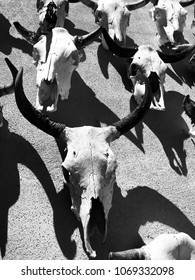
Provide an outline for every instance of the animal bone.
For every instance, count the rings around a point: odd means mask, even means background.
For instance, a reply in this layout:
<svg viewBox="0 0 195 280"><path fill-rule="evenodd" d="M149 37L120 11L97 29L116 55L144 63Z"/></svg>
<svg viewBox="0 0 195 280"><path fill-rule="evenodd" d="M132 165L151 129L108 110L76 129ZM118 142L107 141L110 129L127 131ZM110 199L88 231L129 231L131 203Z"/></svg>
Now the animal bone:
<svg viewBox="0 0 195 280"><path fill-rule="evenodd" d="M195 259L195 241L186 233L181 232L177 234L162 234L158 236L148 244L141 247L142 248L128 250L119 252L111 252L109 255L109 259L118 260L186 260Z"/></svg>
<svg viewBox="0 0 195 280"><path fill-rule="evenodd" d="M164 99L164 90L165 76L167 67L164 63L173 63L181 60L191 54L195 48L195 45L189 45L184 48L179 48L172 54L166 54L158 50L154 50L151 46L144 45L137 47L121 47L116 44L110 37L104 28L102 32L104 35L104 37L109 48L114 54L118 56L127 58L127 75L131 80L133 84L134 88L134 95L136 102L140 103L143 98L145 90L145 82L152 71L158 75L158 80L156 84L153 88L153 99L151 105L151 109L159 110L161 111L165 110Z"/></svg>
<svg viewBox="0 0 195 280"><path fill-rule="evenodd" d="M115 140L135 126L145 115L149 109L152 97L152 88L156 82L157 77L155 73L150 74L146 83L146 93L143 102L136 107L134 111L121 120L106 127L101 127L86 126L70 128L65 124L61 124L53 121L34 108L25 96L22 81L23 69L22 67L16 76L17 71L14 65L7 59L6 60L15 81L15 95L17 106L24 117L31 123L46 133L56 138L61 138L67 153L62 165L64 171L67 184L69 188L72 201L72 206L71 208L77 217L81 222L83 228L86 251L90 254L91 257L95 257L96 253L92 248L90 244L90 236L95 228L100 230L104 240L106 235L108 215L112 204L113 187L115 180L115 172L117 165L115 156L110 147L111 142Z"/></svg>
<svg viewBox="0 0 195 280"><path fill-rule="evenodd" d="M98 0L97 2L90 0L81 0L81 2L92 9L94 13L95 18L95 22L105 28L108 32L112 39L116 39L119 42L125 45L126 45L126 30L129 25L130 17L130 11L140 8L144 6L150 2L150 0L144 0L146 1L141 0L133 3L129 3L128 1L122 0ZM105 41L103 37L102 38L102 44L105 49L107 49L107 46Z"/></svg>
<svg viewBox="0 0 195 280"><path fill-rule="evenodd" d="M101 26L95 31L83 36L71 36L65 28L56 27L48 34L40 39L39 42L34 45L33 50L33 55L34 63L37 68L37 77L36 84L38 88L36 103L36 107L39 111L44 109L44 102L50 98L52 104L45 109L50 112L57 111L57 105L59 94L62 100L67 99L69 95L69 90L71 86L71 77L74 70L78 67L80 60L80 50L82 49L94 41L100 35L101 31Z"/></svg>
<svg viewBox="0 0 195 280"><path fill-rule="evenodd" d="M78 0L52 0L54 1L48 0L37 0L36 7L39 14L39 27L37 31L35 32L29 30L22 26L19 22L15 22L13 23L18 32L31 44L33 45L37 43L40 37L49 33L55 27L64 27L64 23L65 19L68 15L69 9L69 3L76 3L80 1Z"/></svg>
<svg viewBox="0 0 195 280"><path fill-rule="evenodd" d="M178 2L174 0L161 0L157 1L150 1L153 2L154 6L149 12L150 16L155 23L158 32L157 36L158 38L158 42L159 46L166 45L164 44L170 43L174 46L185 43L185 42L183 34L183 30L186 24L186 20L187 12L183 7L186 7L193 4L195 0L191 1L187 1L183 2L183 1Z"/></svg>

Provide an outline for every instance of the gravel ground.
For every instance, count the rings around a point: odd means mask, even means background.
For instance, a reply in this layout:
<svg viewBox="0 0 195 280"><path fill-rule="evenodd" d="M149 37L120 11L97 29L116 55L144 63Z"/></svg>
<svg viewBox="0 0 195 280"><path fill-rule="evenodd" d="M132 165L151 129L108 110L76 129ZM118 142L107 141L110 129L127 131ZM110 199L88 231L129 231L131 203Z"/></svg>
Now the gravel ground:
<svg viewBox="0 0 195 280"><path fill-rule="evenodd" d="M188 137L190 121L183 111L182 102L185 95L189 94L194 99L194 89L195 75L186 58L181 62L168 66L165 88L166 112L150 111L140 124L110 145L117 157L118 163L116 183L114 187L113 204L109 217L107 237L103 245L95 235L91 243L97 252L97 259L107 259L110 251L130 249L136 247L164 232L173 233L183 231L195 239L195 179L195 142ZM38 260L89 259L83 246L81 226L70 209L71 203L68 189L64 182L61 166L63 147L52 138L36 128L23 118L16 105L14 94L1 97L0 102L4 107L4 126L0 130L0 247L2 259ZM85 48L85 57L73 75L69 99L65 101L59 101L57 112L49 115L53 119L65 123L70 127L87 125L110 124L128 114L133 105L131 100L130 83L126 76L125 60L113 56L102 48L99 41ZM0 64L1 86L10 82L11 75L3 58L8 57L17 67L24 66L24 89L29 100L35 105L36 93L36 70L32 60L32 47L18 34L13 25L13 21L18 21L27 28L35 31L38 27L38 19L34 0L0 0ZM127 44L149 44L157 48L156 29L148 14L149 5L131 13ZM70 5L70 13L64 25L72 35L90 32L97 28L91 10L80 3ZM194 42L193 31L190 27L193 16L193 7L188 7L188 18L184 31L185 37L190 43Z"/></svg>

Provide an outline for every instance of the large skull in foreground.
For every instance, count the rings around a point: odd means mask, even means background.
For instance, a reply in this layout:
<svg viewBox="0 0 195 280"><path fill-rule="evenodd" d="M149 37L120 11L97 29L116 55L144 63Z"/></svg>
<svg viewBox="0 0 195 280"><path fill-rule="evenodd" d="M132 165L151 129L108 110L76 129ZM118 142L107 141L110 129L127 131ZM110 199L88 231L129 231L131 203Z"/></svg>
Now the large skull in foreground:
<svg viewBox="0 0 195 280"><path fill-rule="evenodd" d="M72 3L76 3L80 1L78 0L52 0L54 1L48 0L37 0L36 6L38 14L39 14L39 27L37 31L35 32L28 30L22 26L19 22L15 22L13 23L17 30L29 43L34 45L38 41L41 36L41 35L45 35L49 33L53 28L58 27L64 27L64 23L65 19L68 15L69 9L69 2Z"/></svg>
<svg viewBox="0 0 195 280"><path fill-rule="evenodd" d="M148 244L138 249L132 249L124 251L118 252L112 252L108 255L110 259L126 260L190 260L195 259L195 241L186 233L181 232L177 234L162 234L158 236L152 241Z"/></svg>
<svg viewBox="0 0 195 280"><path fill-rule="evenodd" d="M116 39L117 41L122 43L124 46L126 43L126 29L129 25L130 15L130 11L140 8L147 4L150 0L142 0L135 2L134 3L123 0L98 0L97 2L90 0L81 0L82 3L89 7L94 11L95 21L98 24L105 28L108 32L112 39ZM105 49L107 46L104 40L104 38L102 38L102 43Z"/></svg>
<svg viewBox="0 0 195 280"><path fill-rule="evenodd" d="M80 61L80 50L97 38L101 32L101 27L95 31L91 33L84 36L71 36L65 28L56 27L48 34L44 36L34 45L33 50L33 55L34 63L37 68L37 78L36 82L38 89L36 103L36 108L39 110L44 110L43 105L46 100L50 99L51 105L46 107L46 110L52 112L57 110L57 105L59 94L62 100L67 99L69 94L69 90L71 86L71 78L73 71L77 68Z"/></svg>
<svg viewBox="0 0 195 280"><path fill-rule="evenodd" d="M145 82L148 78L151 72L155 72L158 77L157 83L152 87L153 93L153 98L150 109L165 110L164 97L164 90L165 76L167 67L164 63L172 63L181 60L191 53L195 49L195 45L187 45L183 48L178 47L178 50L181 50L173 54L166 54L158 50L154 50L151 46L144 45L137 47L121 47L116 44L110 37L105 29L102 30L104 37L109 48L112 52L118 56L127 58L127 76L131 79L133 86L133 92L135 99L138 103L142 102L145 92Z"/></svg>
<svg viewBox="0 0 195 280"><path fill-rule="evenodd" d="M22 69L18 72L8 59L7 61L8 65L13 75L15 82L15 95L17 105L20 111L27 120L46 133L56 138L60 138L63 144L67 154L62 164L64 171L66 181L69 187L72 201L72 209L82 224L83 228L86 251L94 258L96 254L90 244L90 237L96 229L99 231L105 240L106 235L108 215L112 205L113 185L115 181L115 171L117 166L116 159L110 147L110 143L132 128L142 119L149 109L152 97L152 90L151 89L156 82L156 73L151 73L146 82L146 93L143 101L133 112L129 114L123 119L107 127L99 127L87 126L71 128L63 124L57 123L52 121L34 108L27 99L23 91L22 78Z"/></svg>
<svg viewBox="0 0 195 280"><path fill-rule="evenodd" d="M172 0L161 0L157 1L153 1L151 2L156 2L154 6L149 12L152 19L155 22L158 33L157 35L158 39L158 42L159 46L163 45L167 43L171 43L171 45L175 45L182 44L185 42L183 34L183 30L186 24L184 23L186 22L187 10L184 9L183 6L187 6L193 4L194 1L176 2L178 1Z"/></svg>

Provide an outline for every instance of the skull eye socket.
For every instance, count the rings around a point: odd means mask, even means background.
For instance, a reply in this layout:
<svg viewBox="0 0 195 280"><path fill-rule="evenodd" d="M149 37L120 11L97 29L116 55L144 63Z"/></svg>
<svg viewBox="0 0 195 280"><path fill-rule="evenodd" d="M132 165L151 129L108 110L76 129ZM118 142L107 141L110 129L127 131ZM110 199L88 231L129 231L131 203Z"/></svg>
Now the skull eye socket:
<svg viewBox="0 0 195 280"><path fill-rule="evenodd" d="M132 63L130 67L131 75L132 76L136 76L138 68L136 64Z"/></svg>
<svg viewBox="0 0 195 280"><path fill-rule="evenodd" d="M95 17L95 22L97 23L98 21L99 23L102 18L102 14L103 14L100 10L96 10L94 13Z"/></svg>

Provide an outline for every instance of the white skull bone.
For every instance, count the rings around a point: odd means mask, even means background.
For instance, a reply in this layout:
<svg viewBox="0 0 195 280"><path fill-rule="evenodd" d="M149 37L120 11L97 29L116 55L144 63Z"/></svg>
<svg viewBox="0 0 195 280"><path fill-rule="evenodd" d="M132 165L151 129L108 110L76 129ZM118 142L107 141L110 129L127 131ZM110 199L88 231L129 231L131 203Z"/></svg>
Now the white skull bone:
<svg viewBox="0 0 195 280"><path fill-rule="evenodd" d="M153 99L150 108L162 111L165 110L164 97L164 88L165 78L167 67L165 63L161 59L155 49L154 50L151 46L143 45L138 47L138 51L135 54L132 61L128 66L127 72L128 78L130 78L133 84L134 88L134 97L138 104L142 102L145 92L145 82L147 79L151 72L156 72L159 78L159 83L153 93Z"/></svg>
<svg viewBox="0 0 195 280"><path fill-rule="evenodd" d="M187 10L186 10L181 6L179 2L172 0L166 1L168 0L159 0L157 5L154 6L149 12L152 19L155 22L158 33L157 34L158 42L159 46L163 45L167 43L170 43L175 46L175 45L182 44L185 42L183 34L184 26L185 28L186 22Z"/></svg>

